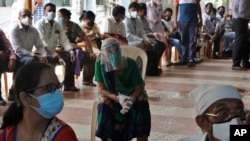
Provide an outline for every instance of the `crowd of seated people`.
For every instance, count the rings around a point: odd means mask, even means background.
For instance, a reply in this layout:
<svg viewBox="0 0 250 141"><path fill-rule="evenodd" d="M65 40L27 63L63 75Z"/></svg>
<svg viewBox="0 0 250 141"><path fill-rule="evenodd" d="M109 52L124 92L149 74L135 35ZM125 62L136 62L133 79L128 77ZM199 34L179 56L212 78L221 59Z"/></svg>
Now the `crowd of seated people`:
<svg viewBox="0 0 250 141"><path fill-rule="evenodd" d="M82 69L83 75L83 80L82 84L90 86L96 86L93 82L94 73L94 62L98 54L94 53L92 48L100 49L102 40L109 37L113 37L120 40L121 44L143 48L150 59L148 63L147 75L159 75L161 71L161 56L165 56L166 67L172 66L171 57L171 47L175 46L179 54L179 59L183 61L182 42L181 35L174 25L171 18L173 12L171 8L166 8L164 11L161 1L153 0L147 3L130 2L130 7L117 6L113 8L112 15L103 20L101 30L95 22L95 15L93 11L83 11L79 18L80 22L79 24L70 21L71 12L66 9L59 9L57 16L57 21L55 20L56 14L56 6L51 3L44 4L44 17L35 23L34 28L31 24L31 12L27 9L20 11L17 25L15 30L13 27L10 37L10 41L13 48L17 54L20 66L28 62L35 60L35 61L48 62L53 65L60 63L66 65L66 70L64 83L66 91L78 91L79 89L75 87L74 80L74 75L79 76ZM213 47L213 58L219 58L218 53L220 50L220 40L224 38L223 51L226 52L231 51L232 42L235 35L232 28L232 20L229 14L225 14L225 6L218 7L218 16L216 17L216 10L209 1L205 6L205 12L203 16L203 28L202 32L206 33L210 39L210 41L215 43ZM32 37L37 39L31 40L35 43L25 42L21 37L29 36L29 34L36 35ZM76 45L85 41L84 51ZM33 44L37 48L38 52L32 53ZM58 46L62 46L63 50L58 51ZM180 62L175 64L186 65ZM26 32L29 33L24 36L22 35ZM38 1L40 6L43 4ZM128 14L126 17L126 11ZM23 31L24 33L20 36Z"/></svg>
<svg viewBox="0 0 250 141"><path fill-rule="evenodd" d="M225 13L225 8L224 6L220 6L216 9L211 2L209 2L205 4L205 12L203 16L203 28L201 31L206 34L207 40L211 40L208 42L208 46L213 47L212 56L212 58L217 59L225 59L231 57L232 53L232 49L233 43L235 37L235 33L232 26L232 17L229 13Z"/></svg>

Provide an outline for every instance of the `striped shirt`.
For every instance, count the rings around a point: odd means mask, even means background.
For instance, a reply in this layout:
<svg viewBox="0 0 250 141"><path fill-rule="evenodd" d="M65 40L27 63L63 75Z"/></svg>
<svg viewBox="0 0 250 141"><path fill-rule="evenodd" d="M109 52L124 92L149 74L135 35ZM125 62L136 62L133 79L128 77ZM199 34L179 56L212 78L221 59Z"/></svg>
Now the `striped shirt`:
<svg viewBox="0 0 250 141"><path fill-rule="evenodd" d="M34 23L35 23L39 20L43 18L44 10L43 6L36 6L36 8L34 16Z"/></svg>

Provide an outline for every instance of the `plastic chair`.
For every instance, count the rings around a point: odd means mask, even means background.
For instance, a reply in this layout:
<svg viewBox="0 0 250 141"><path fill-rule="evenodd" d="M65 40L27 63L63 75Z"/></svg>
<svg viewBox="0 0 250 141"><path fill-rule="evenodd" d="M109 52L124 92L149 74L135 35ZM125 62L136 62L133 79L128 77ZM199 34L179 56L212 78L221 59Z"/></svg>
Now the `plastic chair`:
<svg viewBox="0 0 250 141"><path fill-rule="evenodd" d="M131 46L127 46L123 45L125 46L121 46L122 51L124 52L126 56L131 58L135 60L135 61L139 58L141 58L142 62L142 68L141 75L143 80L145 79L147 63L148 58L147 57L147 53L146 55L145 51L140 48ZM90 141L95 141L95 133L97 125L97 108L99 103L98 101L94 101L92 107L92 113L91 130Z"/></svg>
<svg viewBox="0 0 250 141"><path fill-rule="evenodd" d="M126 54L125 55L135 60L136 62L139 58L142 59L142 70L141 74L143 81L145 78L146 72L147 62L148 60L147 55L144 50L143 50L140 48L132 46L127 46L123 45L125 46L121 46L122 51Z"/></svg>

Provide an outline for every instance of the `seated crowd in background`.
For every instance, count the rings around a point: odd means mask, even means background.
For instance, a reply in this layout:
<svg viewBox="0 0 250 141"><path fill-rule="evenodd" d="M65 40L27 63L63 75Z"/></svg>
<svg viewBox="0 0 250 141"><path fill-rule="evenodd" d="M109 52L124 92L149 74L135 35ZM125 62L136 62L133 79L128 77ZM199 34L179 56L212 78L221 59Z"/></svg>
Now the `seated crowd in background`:
<svg viewBox="0 0 250 141"><path fill-rule="evenodd" d="M101 32L95 21L95 14L91 11L83 11L79 19L80 23L79 25L70 21L71 12L65 8L58 10L57 16L58 20L53 20L56 16L56 6L51 3L45 4L43 8L43 18L35 22L35 29L31 24L31 13L28 9L19 12L18 22L15 30L13 27L12 31L19 31L16 33L10 31L10 41L18 57L19 66L28 62L35 60L35 61L48 62L53 65L60 63L66 65L65 80L64 78L65 91L78 91L79 89L75 87L74 76L79 76L82 69L83 73L82 84L90 86L96 86L93 82L94 72L94 65L95 59L99 52L102 40L109 37L113 37L121 41L122 45L128 45L143 48L147 54L149 58L147 70L147 75L159 75L161 71L161 67L162 53L167 67L172 66L171 57L171 47L175 46L179 54L179 59L183 61L183 54L182 39L180 34L171 20L172 12L172 8L167 8L163 11L162 2L155 0L144 3L132 2L127 8L129 14L124 22L125 16L126 8L122 6L115 6L112 11L112 15L106 18L102 23ZM225 12L225 8L221 5L218 9L218 18L216 18L216 9L213 8L213 4L209 2L205 4L205 14L203 17L203 21L204 30L215 44L213 47L213 57L218 58L220 35L225 40L223 49L224 53L230 51L235 34L232 30L232 23L229 15L224 16ZM42 14L37 15L42 4L42 1L36 0L33 11L34 18ZM19 38L30 36L32 33L33 43ZM32 53L33 45L37 48L37 53ZM84 49L78 46L84 41ZM98 49L95 53L93 48ZM61 46L64 50L59 50ZM25 31L29 34L24 35ZM10 93L13 92L11 88Z"/></svg>

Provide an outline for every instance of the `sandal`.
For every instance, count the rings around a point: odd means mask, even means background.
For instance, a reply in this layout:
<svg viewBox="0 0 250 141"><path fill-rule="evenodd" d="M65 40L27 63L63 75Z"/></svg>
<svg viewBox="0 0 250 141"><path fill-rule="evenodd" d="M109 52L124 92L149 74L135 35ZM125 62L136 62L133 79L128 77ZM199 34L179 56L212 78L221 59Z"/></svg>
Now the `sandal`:
<svg viewBox="0 0 250 141"><path fill-rule="evenodd" d="M82 84L87 86L91 86L95 87L97 85L92 82L83 82Z"/></svg>
<svg viewBox="0 0 250 141"><path fill-rule="evenodd" d="M66 87L65 86L64 91L79 91L79 89L74 86L72 87Z"/></svg>

